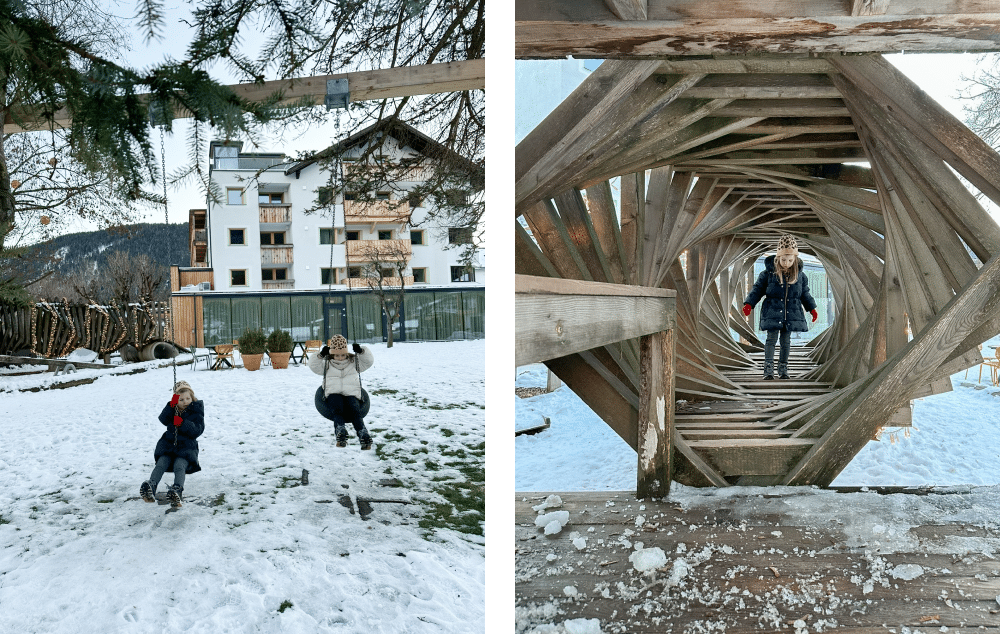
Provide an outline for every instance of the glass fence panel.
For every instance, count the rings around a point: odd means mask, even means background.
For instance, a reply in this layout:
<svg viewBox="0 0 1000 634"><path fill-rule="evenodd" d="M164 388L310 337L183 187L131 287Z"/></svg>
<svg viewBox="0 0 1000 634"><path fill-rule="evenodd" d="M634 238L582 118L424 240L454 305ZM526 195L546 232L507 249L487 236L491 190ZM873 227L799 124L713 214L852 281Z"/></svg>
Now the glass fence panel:
<svg viewBox="0 0 1000 634"><path fill-rule="evenodd" d="M291 333L294 341L322 340L323 319L322 312L322 298L318 296L308 296L304 297L291 297Z"/></svg>
<svg viewBox="0 0 1000 634"><path fill-rule="evenodd" d="M261 306L262 316L262 326L265 334L269 334L273 331L279 329L287 332L291 332L291 317L290 298L286 296L280 296L278 297L266 297L262 298Z"/></svg>
<svg viewBox="0 0 1000 634"><path fill-rule="evenodd" d="M231 328L231 307L229 298L217 298L203 297L202 303L204 340L206 346L212 346L225 343L231 343L233 338Z"/></svg>
<svg viewBox="0 0 1000 634"><path fill-rule="evenodd" d="M383 341L382 311L380 303L370 294L351 294L347 298L348 330L349 334L348 339L353 342L379 342Z"/></svg>
<svg viewBox="0 0 1000 634"><path fill-rule="evenodd" d="M232 298L232 331L234 339L238 339L246 329L252 329L261 328L261 297L249 297L247 298Z"/></svg>

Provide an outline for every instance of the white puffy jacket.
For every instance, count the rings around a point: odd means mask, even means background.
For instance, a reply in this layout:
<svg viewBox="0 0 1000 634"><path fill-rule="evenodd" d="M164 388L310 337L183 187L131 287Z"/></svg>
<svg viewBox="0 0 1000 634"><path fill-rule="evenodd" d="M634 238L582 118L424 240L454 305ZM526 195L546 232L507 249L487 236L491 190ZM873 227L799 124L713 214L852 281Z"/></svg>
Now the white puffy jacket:
<svg viewBox="0 0 1000 634"><path fill-rule="evenodd" d="M320 375L324 375L324 365L326 365L326 377L324 385L324 396L336 393L362 398L359 370L362 372L370 368L374 362L374 355L368 347L362 345L362 353L357 356L357 369L353 352L347 360L338 361L331 358L322 358L317 354L310 356L307 363L309 368L314 372Z"/></svg>

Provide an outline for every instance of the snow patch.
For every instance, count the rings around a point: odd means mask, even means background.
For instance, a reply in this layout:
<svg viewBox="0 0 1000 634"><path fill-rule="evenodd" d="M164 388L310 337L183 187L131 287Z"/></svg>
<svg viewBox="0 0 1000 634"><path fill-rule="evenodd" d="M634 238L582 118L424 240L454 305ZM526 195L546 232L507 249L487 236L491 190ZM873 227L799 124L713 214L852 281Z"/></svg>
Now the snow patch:
<svg viewBox="0 0 1000 634"><path fill-rule="evenodd" d="M643 548L635 551L629 555L629 560L637 571L645 573L654 570L663 566L667 563L667 558L663 550L657 546L649 549Z"/></svg>

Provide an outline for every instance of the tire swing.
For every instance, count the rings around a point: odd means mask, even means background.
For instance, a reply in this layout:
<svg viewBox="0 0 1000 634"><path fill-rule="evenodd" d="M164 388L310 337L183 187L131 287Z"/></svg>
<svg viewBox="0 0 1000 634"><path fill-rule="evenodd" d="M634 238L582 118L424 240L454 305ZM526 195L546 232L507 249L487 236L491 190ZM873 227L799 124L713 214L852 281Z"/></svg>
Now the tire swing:
<svg viewBox="0 0 1000 634"><path fill-rule="evenodd" d="M324 368L323 379L314 396L314 404L319 414L325 418L334 422L333 412L326 406L324 388L326 380L326 373L329 362L329 357L324 362ZM370 407L370 399L369 395L361 383L361 374L357 354L354 354L356 369L358 373L362 396L359 409L362 418L367 417ZM330 264L329 269L333 271L333 253L335 230L335 198L331 215ZM332 272L328 279L328 300L332 293L332 281L333 277ZM341 167L341 162L338 156L336 163L338 173Z"/></svg>

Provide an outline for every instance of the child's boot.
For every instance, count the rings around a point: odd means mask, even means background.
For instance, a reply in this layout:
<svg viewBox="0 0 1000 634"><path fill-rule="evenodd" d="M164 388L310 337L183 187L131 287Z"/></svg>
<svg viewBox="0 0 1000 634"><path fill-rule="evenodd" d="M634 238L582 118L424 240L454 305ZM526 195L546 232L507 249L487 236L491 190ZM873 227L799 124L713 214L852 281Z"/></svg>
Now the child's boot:
<svg viewBox="0 0 1000 634"><path fill-rule="evenodd" d="M140 495L142 499L146 502L155 502L155 488L149 480L143 482L140 486Z"/></svg>
<svg viewBox="0 0 1000 634"><path fill-rule="evenodd" d="M774 366L773 362L765 362L764 367L763 380L773 380L773 372Z"/></svg>
<svg viewBox="0 0 1000 634"><path fill-rule="evenodd" d="M171 485L167 491L167 497L172 507L176 508L182 506L182 493L183 489L177 485Z"/></svg>
<svg viewBox="0 0 1000 634"><path fill-rule="evenodd" d="M358 433L361 446L360 448L363 450L369 450L372 445L372 439L368 431L365 427L361 427L363 428Z"/></svg>
<svg viewBox="0 0 1000 634"><path fill-rule="evenodd" d="M335 425L336 445L338 447L346 447L348 435L345 426L341 424Z"/></svg>
<svg viewBox="0 0 1000 634"><path fill-rule="evenodd" d="M787 363L779 363L778 366L779 379L789 379L787 372Z"/></svg>

